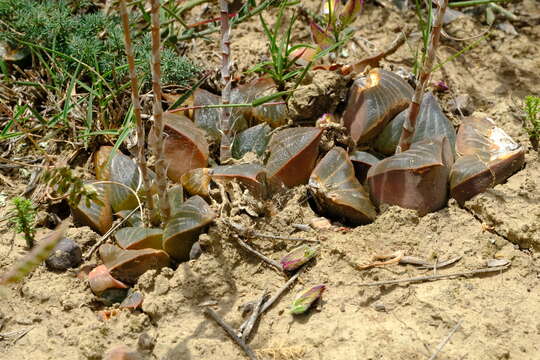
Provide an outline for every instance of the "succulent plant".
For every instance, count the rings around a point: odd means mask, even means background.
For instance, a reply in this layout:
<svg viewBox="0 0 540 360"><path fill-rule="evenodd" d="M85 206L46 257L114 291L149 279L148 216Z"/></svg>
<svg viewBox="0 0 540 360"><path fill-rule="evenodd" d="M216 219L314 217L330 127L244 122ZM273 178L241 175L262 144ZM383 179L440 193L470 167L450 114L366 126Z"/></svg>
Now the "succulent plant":
<svg viewBox="0 0 540 360"><path fill-rule="evenodd" d="M163 115L165 123L165 141L164 158L168 169L167 174L170 179L178 183L181 183L181 176L192 169L202 168L207 165L209 153L209 146L206 140L204 131L197 127L191 120L184 116L176 113L165 112ZM150 137L150 142L153 143L156 139Z"/></svg>
<svg viewBox="0 0 540 360"><path fill-rule="evenodd" d="M158 249L162 249L162 240L163 230L156 228L134 227L125 227L116 231L115 236L117 244L124 249L143 249L147 248Z"/></svg>
<svg viewBox="0 0 540 360"><path fill-rule="evenodd" d="M319 141L322 134L322 129L311 127L299 127L282 130L274 134L270 141L269 146L270 154L266 164L269 182L274 186L278 186L282 184L289 187L307 183L312 170L313 170L318 154Z"/></svg>
<svg viewBox="0 0 540 360"><path fill-rule="evenodd" d="M428 92L424 95L418 116L416 122L415 131L412 140L413 143L423 140L435 138L439 136L445 136L449 140L451 148L454 151L456 139L456 133L452 124L444 114L441 109L436 98L433 94ZM398 114L383 130L374 142L374 147L376 151L388 155L394 155L403 129L403 125L406 119L409 115L409 108Z"/></svg>
<svg viewBox="0 0 540 360"><path fill-rule="evenodd" d="M410 149L380 161L369 170L367 178L372 200L378 205L383 203L400 206L406 208L416 210L422 215L438 210L446 204L448 191L448 177L454 158L449 142L445 137L439 137L435 139L425 140L413 144Z"/></svg>
<svg viewBox="0 0 540 360"><path fill-rule="evenodd" d="M252 152L261 157L264 153L267 147L270 136L271 128L265 123L263 123L244 130L243 132L237 133L233 140L232 149L233 158L240 159L248 152Z"/></svg>
<svg viewBox="0 0 540 360"><path fill-rule="evenodd" d="M316 166L309 180L309 189L314 195L315 200L324 213L336 218L344 218L348 221L355 224L364 224L373 221L376 216L376 211L369 198L369 196L355 176L354 168L349 157L344 149L339 147L335 147L330 150Z"/></svg>
<svg viewBox="0 0 540 360"><path fill-rule="evenodd" d="M349 156L354 168L355 174L360 183L364 183L367 177L367 174L370 168L376 164L381 160L373 155L367 152L363 151L353 151Z"/></svg>
<svg viewBox="0 0 540 360"><path fill-rule="evenodd" d="M109 195L107 191L106 184L96 184L88 183L84 186L88 189L92 189L97 194L96 199L87 200L84 196L77 206L70 208L75 222L76 223L91 227L95 231L103 235L111 228L113 219L112 214L112 209L109 200Z"/></svg>
<svg viewBox="0 0 540 360"><path fill-rule="evenodd" d="M126 250L110 244L104 244L99 249L99 254L104 263L105 267L110 271L111 276L129 284L135 283L140 275L151 269L159 269L170 265L170 260L169 255L162 250L150 249Z"/></svg>
<svg viewBox="0 0 540 360"><path fill-rule="evenodd" d="M493 122L490 118L470 117L465 119L458 132L456 144L456 151L460 156L455 162L450 174L450 186L451 196L461 204L475 195L504 181L523 166L525 150Z"/></svg>
<svg viewBox="0 0 540 360"><path fill-rule="evenodd" d="M372 69L366 77L362 77L354 81L353 85L349 91L348 102L343 117L343 122L348 129L353 140L357 144L362 144L367 143L376 137L393 117L408 106L411 100L413 94L413 90L409 84L399 76L391 72L380 69Z"/></svg>
<svg viewBox="0 0 540 360"><path fill-rule="evenodd" d="M215 213L211 209L207 203L199 196L193 196L181 205L176 212L169 220L165 227L163 234L163 248L170 256L179 261L185 261L189 260L189 254L193 243L197 240L198 236L204 227L211 223L215 217Z"/></svg>

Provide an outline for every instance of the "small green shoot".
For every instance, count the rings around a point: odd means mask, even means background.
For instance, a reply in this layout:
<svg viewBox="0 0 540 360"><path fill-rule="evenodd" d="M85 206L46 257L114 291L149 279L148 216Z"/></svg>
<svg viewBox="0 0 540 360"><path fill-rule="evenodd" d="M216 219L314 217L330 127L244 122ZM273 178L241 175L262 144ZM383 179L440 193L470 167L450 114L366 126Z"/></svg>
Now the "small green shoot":
<svg viewBox="0 0 540 360"><path fill-rule="evenodd" d="M303 71L295 65L296 58L291 54L299 49L311 47L309 44L300 44L291 46L291 37L294 24L297 18L295 13L292 17L284 34L280 34L281 27L285 9L285 5L281 5L278 16L273 28L270 28L261 15L260 20L265 34L269 41L268 45L271 57L271 60L263 62L249 69L248 72L257 72L265 74L271 77L276 84L279 91L284 90L286 82L296 77Z"/></svg>
<svg viewBox="0 0 540 360"><path fill-rule="evenodd" d="M540 141L540 97L530 95L525 97L524 105L524 109L526 116L526 128L530 136L531 140L537 143Z"/></svg>
<svg viewBox="0 0 540 360"><path fill-rule="evenodd" d="M34 226L36 214L36 209L31 200L21 197L15 197L12 201L14 208L12 212L10 220L10 224L15 228L16 233L23 234L28 248L33 248L35 240L34 237L36 232Z"/></svg>

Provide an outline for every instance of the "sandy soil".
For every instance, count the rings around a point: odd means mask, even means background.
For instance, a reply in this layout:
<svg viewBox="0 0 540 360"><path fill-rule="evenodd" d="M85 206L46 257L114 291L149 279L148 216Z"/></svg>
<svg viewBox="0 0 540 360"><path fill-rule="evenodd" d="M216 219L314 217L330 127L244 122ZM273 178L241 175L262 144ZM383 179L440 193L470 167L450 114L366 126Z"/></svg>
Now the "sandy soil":
<svg viewBox="0 0 540 360"><path fill-rule="evenodd" d="M514 23L518 35L508 34L494 27L488 39L436 72L433 80L445 80L451 91L440 96L444 108L457 126L461 117L448 112L450 99L463 93L471 97L471 110L488 114L507 132L528 149L525 168L506 182L467 202L463 208L451 200L448 207L420 218L414 212L394 207L385 208L374 223L352 229L340 228L294 233L300 237L321 239L321 254L300 277L293 289L262 317L250 344L261 359L428 359L440 343L459 322L459 326L437 359L537 359L540 352L540 319L536 316L540 299L540 162L522 125L521 99L527 94L540 94L540 9L536 0L525 0L509 6L522 20ZM120 311L108 321L98 320L97 311L107 309L96 301L86 282L77 278L75 272L53 273L41 267L0 299L0 334L29 329L23 337L0 337L0 358L5 359L101 359L107 349L120 344L140 349L148 359L241 359L244 355L216 324L203 315L203 305L209 304L235 328L243 322L239 306L260 297L265 290L275 293L288 279L239 247L219 220L204 237L203 255L197 260L183 263L175 270L150 271L143 275L136 286L145 296L142 311ZM512 264L508 270L479 276L422 283L366 287L362 283L432 274L434 270L420 270L410 265L395 265L359 271L358 265L369 263L372 256L400 250L409 255L440 261L459 255L463 258L452 267L437 270L438 275L482 268L488 259L498 258L510 260ZM280 200L272 217L252 219L245 215L235 219L267 233L286 235L294 232L292 223L308 223L316 216L305 199L305 189L299 187ZM381 50L390 44L403 24L414 24L414 15L370 5L359 22L359 35ZM233 32L233 53L243 70L257 63L265 52L260 28L253 22L241 26ZM316 309L307 315L293 318L287 311L293 297L301 288L320 283L328 287ZM4 271L25 253L24 239L17 237L11 250L12 232L4 227L0 229L0 270ZM488 30L482 17L464 16L446 27L447 32L455 37L469 37ZM276 260L297 244L283 240L252 239L253 246ZM383 63L384 67L411 69L411 51L405 46ZM68 235L88 249L99 237L87 228L69 229ZM8 179L15 187L1 185L1 194L8 199L22 190L25 182L13 175ZM444 40L438 58L444 59L465 46L463 42ZM205 55L208 67L217 66L220 59ZM351 61L365 56L360 49L350 55ZM307 4L314 11L314 1Z"/></svg>

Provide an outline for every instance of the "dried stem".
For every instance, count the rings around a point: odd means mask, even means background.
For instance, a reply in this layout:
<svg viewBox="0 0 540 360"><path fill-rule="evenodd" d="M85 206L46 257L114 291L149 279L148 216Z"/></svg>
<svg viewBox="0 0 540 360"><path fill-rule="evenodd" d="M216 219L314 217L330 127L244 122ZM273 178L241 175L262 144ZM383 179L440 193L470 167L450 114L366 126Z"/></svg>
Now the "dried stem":
<svg viewBox="0 0 540 360"><path fill-rule="evenodd" d="M161 76L160 59L160 18L159 13L160 5L159 0L150 0L151 6L151 19L152 25L151 29L152 39L152 55L151 59L152 65L152 86L154 97L153 110L154 124L153 129L155 142L154 145L154 151L156 158L156 162L155 166L156 172L156 180L158 189L159 201L159 206L162 222L165 223L168 219L170 215L170 205L167 196L167 187L166 164L163 156L164 146L163 138L164 134L163 111L161 102L162 96L160 80Z"/></svg>
<svg viewBox="0 0 540 360"><path fill-rule="evenodd" d="M502 266L482 268L466 272L425 276L421 276L417 277L401 279L373 282L369 283L363 283L358 286L373 286L390 285L404 283L419 282L437 280L465 276L465 277L479 274L496 272L499 271L503 271L509 268L510 264Z"/></svg>
<svg viewBox="0 0 540 360"><path fill-rule="evenodd" d="M221 24L221 38L222 60L222 66L221 71L223 87L222 92L221 103L226 106L230 103L231 87L230 62L230 38L229 15L227 0L220 0ZM220 129L221 133L220 156L220 161L223 162L231 158L230 120L231 114L231 110L227 107L222 107L220 115Z"/></svg>
<svg viewBox="0 0 540 360"><path fill-rule="evenodd" d="M146 193L146 205L149 210L152 210L154 206L152 197L150 193L150 185L144 148L145 144L145 128L141 116L141 108L138 90L138 79L136 73L134 56L131 37L128 14L125 0L120 0L119 2L120 12L124 34L124 42L127 59L131 84L131 95L136 123L137 145L137 162L140 168Z"/></svg>
<svg viewBox="0 0 540 360"><path fill-rule="evenodd" d="M399 142L399 144L396 149L396 153L408 150L411 145L412 138L414 134L416 125L416 120L419 113L425 88L432 70L436 52L439 42L444 15L446 11L448 3L448 0L439 0L439 7L435 21L435 23L431 31L429 46L428 52L422 67L415 92L409 109L408 117L404 123L402 133Z"/></svg>
<svg viewBox="0 0 540 360"><path fill-rule="evenodd" d="M233 328L229 325L214 311L210 308L206 308L204 312L220 325L226 332L242 349L248 357L248 358L252 360L256 360L257 358L254 352L249 345L246 344L243 339L240 338L235 332Z"/></svg>
<svg viewBox="0 0 540 360"><path fill-rule="evenodd" d="M246 250L254 255L258 257L268 264L271 265L280 271L283 271L281 264L267 257L259 252L248 245L242 240L237 236L236 239L239 245Z"/></svg>
<svg viewBox="0 0 540 360"><path fill-rule="evenodd" d="M428 360L435 360L440 352L449 341L453 335L460 327L463 320L460 320L451 330L447 336L442 341L439 345L436 350Z"/></svg>

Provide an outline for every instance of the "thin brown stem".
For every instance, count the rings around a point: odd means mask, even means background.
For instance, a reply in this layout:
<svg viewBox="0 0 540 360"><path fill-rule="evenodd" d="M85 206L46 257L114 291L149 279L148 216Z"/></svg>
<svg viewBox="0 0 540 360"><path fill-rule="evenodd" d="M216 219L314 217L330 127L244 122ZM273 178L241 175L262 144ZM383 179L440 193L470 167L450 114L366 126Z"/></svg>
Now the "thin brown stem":
<svg viewBox="0 0 540 360"><path fill-rule="evenodd" d="M124 40L125 48L128 64L131 87L131 94L135 119L136 121L137 147L137 162L141 171L144 186L146 193L146 205L149 210L152 210L154 206L152 197L150 193L150 184L144 148L146 138L145 129L141 115L141 108L138 90L138 79L136 74L134 54L133 50L129 23L129 19L125 0L120 0L119 2L120 12L124 34Z"/></svg>
<svg viewBox="0 0 540 360"><path fill-rule="evenodd" d="M222 93L222 104L226 105L230 103L231 87L230 62L230 37L229 14L227 0L220 0L221 24L221 38L222 64L221 73L223 86ZM231 114L231 110L227 107L222 107L220 115L220 129L221 133L220 154L220 161L223 162L231 158L230 120Z"/></svg>
<svg viewBox="0 0 540 360"><path fill-rule="evenodd" d="M166 223L170 215L170 205L167 196L167 180L165 160L163 156L164 148L164 143L163 139L164 135L163 109L161 104L162 96L160 80L161 76L160 59L160 50L161 45L160 36L160 19L159 14L160 4L159 0L150 0L151 6L151 17L152 25L151 29L152 39L152 52L151 56L152 68L152 86L154 97L153 110L154 124L153 129L155 142L154 145L154 151L156 158L156 162L155 166L159 200L159 206L162 222Z"/></svg>
<svg viewBox="0 0 540 360"><path fill-rule="evenodd" d="M372 286L391 285L403 283L407 283L429 281L436 280L445 279L464 276L464 277L487 273L491 273L508 269L511 265L503 265L505 266L494 267L490 267L479 269L474 270L466 272L462 272L447 274L432 275L401 279L382 281L367 283L358 284L360 286Z"/></svg>
<svg viewBox="0 0 540 360"><path fill-rule="evenodd" d="M233 328L229 325L214 311L210 308L205 308L204 312L213 319L216 323L222 327L225 331L242 349L248 357L248 358L252 360L256 360L257 358L254 352L249 345L246 344L243 339L240 338L235 332Z"/></svg>
<svg viewBox="0 0 540 360"><path fill-rule="evenodd" d="M419 113L423 95L434 63L436 50L439 44L440 37L443 20L448 4L448 0L439 0L439 7L435 21L435 23L431 31L428 52L422 67L415 92L409 109L409 114L403 125L403 128L399 143L396 149L396 153L408 150L410 147L415 130L417 117Z"/></svg>

